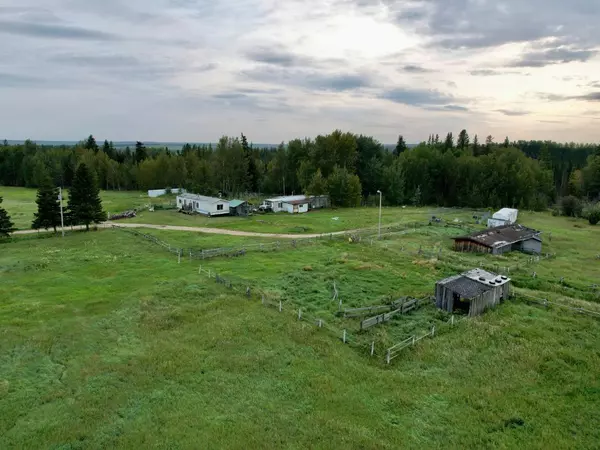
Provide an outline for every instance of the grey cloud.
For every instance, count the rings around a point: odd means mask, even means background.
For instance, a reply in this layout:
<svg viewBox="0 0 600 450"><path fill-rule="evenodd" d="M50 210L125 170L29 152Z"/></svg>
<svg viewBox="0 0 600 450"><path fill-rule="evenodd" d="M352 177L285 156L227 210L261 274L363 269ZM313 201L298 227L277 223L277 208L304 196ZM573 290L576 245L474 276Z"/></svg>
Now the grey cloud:
<svg viewBox="0 0 600 450"><path fill-rule="evenodd" d="M526 111L518 110L499 109L495 111L503 114L507 116L522 116L529 115L530 113Z"/></svg>
<svg viewBox="0 0 600 450"><path fill-rule="evenodd" d="M26 22L10 21L0 21L0 33L11 34L32 37L58 39L85 40L109 41L118 39L116 35L94 30L72 26L55 24L30 23Z"/></svg>
<svg viewBox="0 0 600 450"><path fill-rule="evenodd" d="M454 111L461 111L465 112L470 110L466 107L457 105L447 105L443 107L445 110Z"/></svg>
<svg viewBox="0 0 600 450"><path fill-rule="evenodd" d="M597 55L597 51L589 50L575 49L564 47L557 48L534 52L529 52L522 55L520 59L509 64L510 67L544 67L548 65L576 62L585 62Z"/></svg>
<svg viewBox="0 0 600 450"><path fill-rule="evenodd" d="M271 83L283 85L293 85L306 88L328 91L348 91L371 86L371 81L369 76L361 74L340 74L299 70L280 69L257 69L243 72L242 75L255 80L265 83Z"/></svg>
<svg viewBox="0 0 600 450"><path fill-rule="evenodd" d="M424 67L417 65L406 65L402 67L402 70L409 73L429 73L434 71Z"/></svg>
<svg viewBox="0 0 600 450"><path fill-rule="evenodd" d="M538 93L537 96L542 99L553 102L557 102L570 100L574 100L594 102L600 102L600 92L593 92L586 94L580 95L570 96L555 94L542 93Z"/></svg>
<svg viewBox="0 0 600 450"><path fill-rule="evenodd" d="M62 64L69 64L78 66L111 67L136 66L142 65L141 64L140 60L132 56L116 55L83 55L61 54L50 57L50 61Z"/></svg>
<svg viewBox="0 0 600 450"><path fill-rule="evenodd" d="M279 66L286 67L290 67L304 65L311 62L310 59L302 57L290 52L283 50L263 48L257 48L246 52L246 56L250 59L256 62Z"/></svg>
<svg viewBox="0 0 600 450"><path fill-rule="evenodd" d="M552 120L539 120L537 121L541 123L558 124L564 124L565 122L566 121Z"/></svg>
<svg viewBox="0 0 600 450"><path fill-rule="evenodd" d="M448 87L452 88L456 88L457 86L456 82L452 81L447 81L446 83Z"/></svg>
<svg viewBox="0 0 600 450"><path fill-rule="evenodd" d="M447 95L435 90L414 89L402 88L398 88L385 91L379 97L396 103L417 106L442 105L450 103L455 99L451 96Z"/></svg>
<svg viewBox="0 0 600 450"><path fill-rule="evenodd" d="M502 2L462 0L424 0L407 2L403 0L384 0L392 10L397 11L395 20L400 26L414 28L417 32L433 37L431 46L452 49L480 49L499 46L510 43L530 42L553 37L563 45L576 44L580 47L592 47L600 43L600 31L591 18L600 16L600 3L592 0L573 0L569 2L542 0L506 0Z"/></svg>
<svg viewBox="0 0 600 450"><path fill-rule="evenodd" d="M13 87L23 87L21 86L30 87L40 85L44 83L44 80L39 78L24 75L5 73L0 72L0 88Z"/></svg>
<svg viewBox="0 0 600 450"><path fill-rule="evenodd" d="M497 70L485 69L476 69L478 70L473 70L469 72L472 76L493 76L502 75L502 72L496 71Z"/></svg>

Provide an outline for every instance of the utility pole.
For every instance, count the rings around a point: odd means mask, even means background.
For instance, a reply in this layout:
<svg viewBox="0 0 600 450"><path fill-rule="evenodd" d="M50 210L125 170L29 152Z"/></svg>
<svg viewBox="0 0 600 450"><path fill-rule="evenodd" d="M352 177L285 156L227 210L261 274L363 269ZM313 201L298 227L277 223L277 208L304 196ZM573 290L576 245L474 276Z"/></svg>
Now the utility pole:
<svg viewBox="0 0 600 450"><path fill-rule="evenodd" d="M379 224L378 235L378 239L381 239L381 228L382 210L382 193L379 189L377 192L378 193L380 197L379 212Z"/></svg>
<svg viewBox="0 0 600 450"><path fill-rule="evenodd" d="M62 189L63 188L59 187L59 194L58 198L60 205L61 223L62 235L63 239L65 235L64 228L64 218L63 214L62 195Z"/></svg>

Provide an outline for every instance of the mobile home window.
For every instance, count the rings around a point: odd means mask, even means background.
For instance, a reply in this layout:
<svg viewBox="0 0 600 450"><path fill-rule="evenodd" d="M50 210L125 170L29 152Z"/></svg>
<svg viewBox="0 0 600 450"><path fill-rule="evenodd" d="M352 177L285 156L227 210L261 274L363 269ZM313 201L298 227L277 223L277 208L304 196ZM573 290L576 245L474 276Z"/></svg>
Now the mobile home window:
<svg viewBox="0 0 600 450"><path fill-rule="evenodd" d="M222 204L218 204L217 206L217 210L220 211L224 210L223 209L223 205Z"/></svg>
<svg viewBox="0 0 600 450"><path fill-rule="evenodd" d="M283 207L283 203L281 201L278 205L278 208L282 208Z"/></svg>

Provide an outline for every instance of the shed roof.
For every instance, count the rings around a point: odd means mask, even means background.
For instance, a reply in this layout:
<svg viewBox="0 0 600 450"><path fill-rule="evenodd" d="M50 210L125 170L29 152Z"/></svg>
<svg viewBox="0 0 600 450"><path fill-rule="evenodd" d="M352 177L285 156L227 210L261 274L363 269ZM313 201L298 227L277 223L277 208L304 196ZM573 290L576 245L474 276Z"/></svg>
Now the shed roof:
<svg viewBox="0 0 600 450"><path fill-rule="evenodd" d="M248 202L246 202L246 201L234 199L229 201L229 206L232 208L236 208Z"/></svg>
<svg viewBox="0 0 600 450"><path fill-rule="evenodd" d="M186 193L178 196L178 197L186 199L204 202L212 203L225 202L229 203L230 202L224 199L223 199L205 196L194 194Z"/></svg>
<svg viewBox="0 0 600 450"><path fill-rule="evenodd" d="M505 225L476 232L467 236L457 237L453 240L464 240L471 241L489 248L499 247L530 239L542 240L539 236L541 232L536 230L525 227L521 225L514 224L512 225Z"/></svg>
<svg viewBox="0 0 600 450"><path fill-rule="evenodd" d="M437 283L458 294L463 298L471 299L506 283L510 282L510 278L494 274L481 269L473 269L462 274L449 277Z"/></svg>
<svg viewBox="0 0 600 450"><path fill-rule="evenodd" d="M298 195L294 196L284 196L266 199L266 201L272 202L276 202L289 203L293 201L305 200L308 201L307 197L303 195Z"/></svg>
<svg viewBox="0 0 600 450"><path fill-rule="evenodd" d="M302 200L297 200L283 201L283 203L294 205L299 205L306 204L310 203L308 199L304 199Z"/></svg>

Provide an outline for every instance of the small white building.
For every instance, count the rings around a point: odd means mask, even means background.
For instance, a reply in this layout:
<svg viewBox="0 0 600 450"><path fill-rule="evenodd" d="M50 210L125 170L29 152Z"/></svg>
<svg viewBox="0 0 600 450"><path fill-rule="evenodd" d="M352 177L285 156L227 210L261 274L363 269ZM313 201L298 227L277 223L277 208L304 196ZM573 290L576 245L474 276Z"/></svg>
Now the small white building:
<svg viewBox="0 0 600 450"><path fill-rule="evenodd" d="M518 213L518 209L504 208L493 214L492 218L488 220L488 227L491 228L515 224L517 221Z"/></svg>
<svg viewBox="0 0 600 450"><path fill-rule="evenodd" d="M227 200L199 195L186 193L177 196L177 208L188 211L192 211L209 216L229 215L230 211L230 202Z"/></svg>
<svg viewBox="0 0 600 450"><path fill-rule="evenodd" d="M286 196L273 198L265 200L265 205L270 207L273 212L282 212L282 211L290 213L304 213L308 212L309 208L310 199L302 194L297 196Z"/></svg>

